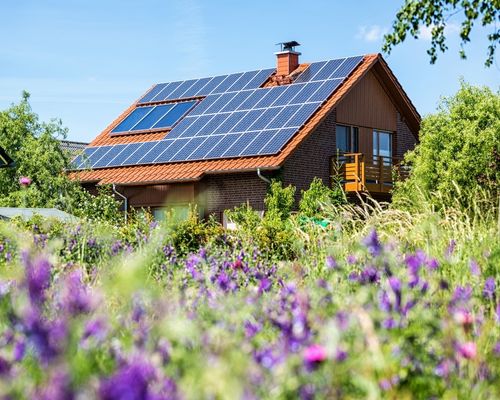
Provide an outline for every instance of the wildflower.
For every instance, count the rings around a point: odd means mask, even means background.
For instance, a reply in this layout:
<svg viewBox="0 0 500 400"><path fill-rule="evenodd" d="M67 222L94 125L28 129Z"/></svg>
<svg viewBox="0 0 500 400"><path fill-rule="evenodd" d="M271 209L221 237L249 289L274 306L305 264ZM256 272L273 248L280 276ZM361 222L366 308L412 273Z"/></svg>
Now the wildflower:
<svg viewBox="0 0 500 400"><path fill-rule="evenodd" d="M497 357L500 357L500 341L497 341L493 348L493 351Z"/></svg>
<svg viewBox="0 0 500 400"><path fill-rule="evenodd" d="M118 399L137 400L150 398L150 394L149 383L155 379L156 372L153 366L144 360L138 358L121 367L109 378L102 381L99 390L100 398L104 400L114 400Z"/></svg>
<svg viewBox="0 0 500 400"><path fill-rule="evenodd" d="M255 324L249 321L245 321L244 325L245 331L245 336L250 339L251 338L253 338L262 328L263 327L259 324Z"/></svg>
<svg viewBox="0 0 500 400"><path fill-rule="evenodd" d="M375 283L379 281L380 279L380 275L378 271L375 267L371 266L367 266L361 273L360 278L360 283Z"/></svg>
<svg viewBox="0 0 500 400"><path fill-rule="evenodd" d="M470 300L472 293L472 288L469 284L465 286L457 286L453 294L452 301L453 304L460 302L467 302Z"/></svg>
<svg viewBox="0 0 500 400"><path fill-rule="evenodd" d="M454 239L450 240L450 241L446 251L446 256L449 257L454 253L456 246L456 241Z"/></svg>
<svg viewBox="0 0 500 400"><path fill-rule="evenodd" d="M348 356L348 352L342 349L337 349L335 356L335 360L338 362L342 362L346 360Z"/></svg>
<svg viewBox="0 0 500 400"><path fill-rule="evenodd" d="M335 318L336 322L340 329L340 330L344 331L348 328L349 324L349 316L346 312L342 311L339 311L335 316Z"/></svg>
<svg viewBox="0 0 500 400"><path fill-rule="evenodd" d="M19 184L24 187L25 187L29 186L32 182L32 181L29 177L23 176L19 178Z"/></svg>
<svg viewBox="0 0 500 400"><path fill-rule="evenodd" d="M304 359L306 363L311 364L318 364L326 360L327 358L327 354L326 349L322 346L318 344L313 344L306 348L304 352Z"/></svg>
<svg viewBox="0 0 500 400"><path fill-rule="evenodd" d="M475 260L471 260L469 264L469 268L472 275L475 276L479 276L481 272L478 264Z"/></svg>
<svg viewBox="0 0 500 400"><path fill-rule="evenodd" d="M472 342L464 342L466 343L462 343L457 346L457 350L459 355L466 359L474 359L477 355L477 348L476 343Z"/></svg>
<svg viewBox="0 0 500 400"><path fill-rule="evenodd" d="M441 377L444 378L448 377L450 370L452 367L452 363L449 359L445 359L439 363L436 367L434 371L436 375Z"/></svg>
<svg viewBox="0 0 500 400"><path fill-rule="evenodd" d="M385 329L389 329L387 330L393 329L397 326L395 320L392 318L390 317L383 320L382 325Z"/></svg>
<svg viewBox="0 0 500 400"><path fill-rule="evenodd" d="M397 277L393 276L389 278L389 284L394 293L401 293L401 286L402 288L401 282Z"/></svg>
<svg viewBox="0 0 500 400"><path fill-rule="evenodd" d="M372 230L369 234L363 241L363 243L367 248L370 254L374 257L380 255L382 247L378 237L378 235L375 229L372 229Z"/></svg>
<svg viewBox="0 0 500 400"><path fill-rule="evenodd" d="M331 256L330 255L326 257L326 261L325 262L328 269L332 269L332 270L337 268L337 264L335 259Z"/></svg>
<svg viewBox="0 0 500 400"><path fill-rule="evenodd" d="M13 357L14 361L18 362L22 360L24 357L26 346L25 341L21 339L15 342L13 350Z"/></svg>
<svg viewBox="0 0 500 400"><path fill-rule="evenodd" d="M261 294L264 292L265 292L269 291L272 285L271 281L267 278L266 279L265 277L260 280L258 289L260 294Z"/></svg>
<svg viewBox="0 0 500 400"><path fill-rule="evenodd" d="M64 308L74 315L82 313L86 313L90 311L92 307L91 304L91 298L87 291L87 289L82 281L82 274L80 270L75 270L70 273L66 279L65 286L65 296L63 302Z"/></svg>
<svg viewBox="0 0 500 400"><path fill-rule="evenodd" d="M483 290L483 297L488 300L493 300L495 296L495 292L496 288L495 279L492 277L488 277L485 282Z"/></svg>
<svg viewBox="0 0 500 400"><path fill-rule="evenodd" d="M465 310L458 310L453 315L454 319L457 323L466 327L472 325L474 321L474 319L471 313Z"/></svg>
<svg viewBox="0 0 500 400"><path fill-rule="evenodd" d="M42 303L45 299L45 292L48 288L50 284L51 266L50 262L45 257L39 257L33 262L27 258L29 256L25 255L26 275L27 285L30 298L33 303Z"/></svg>
<svg viewBox="0 0 500 400"><path fill-rule="evenodd" d="M392 309L392 305L389 296L385 290L384 290L380 293L379 300L379 306L381 310L385 312L390 312Z"/></svg>
<svg viewBox="0 0 500 400"><path fill-rule="evenodd" d="M10 364L4 357L0 356L0 376L4 376L8 374L10 372L11 366Z"/></svg>
<svg viewBox="0 0 500 400"><path fill-rule="evenodd" d="M429 270L433 271L438 269L439 265L439 263L437 259L433 258L426 260L426 265Z"/></svg>
<svg viewBox="0 0 500 400"><path fill-rule="evenodd" d="M100 319L92 319L86 323L82 336L83 340L93 337L99 340L103 339L106 335L106 324L104 320Z"/></svg>

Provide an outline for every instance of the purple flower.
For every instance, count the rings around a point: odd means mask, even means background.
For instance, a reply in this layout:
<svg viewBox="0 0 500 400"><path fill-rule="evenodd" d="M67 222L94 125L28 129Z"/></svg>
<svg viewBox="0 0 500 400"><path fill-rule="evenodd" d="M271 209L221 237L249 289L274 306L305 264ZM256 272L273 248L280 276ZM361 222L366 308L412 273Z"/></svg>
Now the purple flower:
<svg viewBox="0 0 500 400"><path fill-rule="evenodd" d="M335 360L338 362L342 362L346 360L348 356L348 352L342 349L337 349L335 356Z"/></svg>
<svg viewBox="0 0 500 400"><path fill-rule="evenodd" d="M261 293L265 292L269 291L272 285L271 281L267 278L263 277L259 282L259 286L258 289L260 294L263 294Z"/></svg>
<svg viewBox="0 0 500 400"><path fill-rule="evenodd" d="M379 298L379 306L381 310L385 312L390 312L392 309L392 305L389 296L385 290L381 292Z"/></svg>
<svg viewBox="0 0 500 400"><path fill-rule="evenodd" d="M386 329L393 329L397 326L395 320L392 318L391 317L384 319L382 322L382 326Z"/></svg>
<svg viewBox="0 0 500 400"><path fill-rule="evenodd" d="M73 271L67 276L65 284L65 296L63 300L63 307L70 313L75 315L83 313L87 313L92 310L91 301L91 297L82 281L82 272L78 270Z"/></svg>
<svg viewBox="0 0 500 400"><path fill-rule="evenodd" d="M19 184L24 187L25 187L29 186L32 182L32 181L29 177L23 176L19 178Z"/></svg>
<svg viewBox="0 0 500 400"><path fill-rule="evenodd" d="M97 318L98 319L93 319L89 321L85 324L84 330L82 335L82 339L87 339L93 337L99 340L103 339L106 335L106 323L104 320Z"/></svg>
<svg viewBox="0 0 500 400"><path fill-rule="evenodd" d="M36 393L35 398L42 400L71 400L75 398L75 396L71 388L71 380L67 373L60 371L56 371L51 377L44 387Z"/></svg>
<svg viewBox="0 0 500 400"><path fill-rule="evenodd" d="M9 374L11 367L10 363L4 358L5 357L0 356L0 376L4 376L8 374Z"/></svg>
<svg viewBox="0 0 500 400"><path fill-rule="evenodd" d="M433 258L426 260L426 262L427 268L432 271L437 270L439 266L439 263L437 259Z"/></svg>
<svg viewBox="0 0 500 400"><path fill-rule="evenodd" d="M401 293L401 289L402 287L401 282L397 277L393 276L391 276L388 280L391 288L394 292L395 293Z"/></svg>
<svg viewBox="0 0 500 400"><path fill-rule="evenodd" d="M322 346L318 344L313 344L306 348L303 355L304 359L307 364L318 364L326 360L327 358L327 354L326 349Z"/></svg>
<svg viewBox="0 0 500 400"><path fill-rule="evenodd" d="M475 260L471 260L469 264L470 271L473 276L478 276L482 273L481 272L480 268L478 264Z"/></svg>
<svg viewBox="0 0 500 400"><path fill-rule="evenodd" d="M263 327L259 324L255 324L249 321L245 321L244 325L245 331L245 336L250 339L251 338L253 338L262 328Z"/></svg>
<svg viewBox="0 0 500 400"><path fill-rule="evenodd" d="M456 245L456 241L454 239L450 240L450 241L446 251L446 256L449 257L454 253Z"/></svg>
<svg viewBox="0 0 500 400"><path fill-rule="evenodd" d="M449 374L452 367L452 363L449 359L445 359L439 363L436 367L435 370L435 374L443 378L447 378Z"/></svg>
<svg viewBox="0 0 500 400"><path fill-rule="evenodd" d="M457 345L457 351L460 356L466 359L474 359L477 355L477 348L476 343L470 341L468 342L462 343Z"/></svg>
<svg viewBox="0 0 500 400"><path fill-rule="evenodd" d="M500 341L497 341L494 346L493 349L493 351L498 358L500 355Z"/></svg>
<svg viewBox="0 0 500 400"><path fill-rule="evenodd" d="M488 300L493 300L495 296L496 285L494 277L488 277L485 282L483 290L483 297Z"/></svg>
<svg viewBox="0 0 500 400"><path fill-rule="evenodd" d="M25 341L21 339L22 340L17 340L14 345L13 352L13 357L14 361L18 362L22 360L24 358L26 346Z"/></svg>
<svg viewBox="0 0 500 400"><path fill-rule="evenodd" d="M368 235L363 241L363 243L367 248L370 254L375 257L379 255L381 252L382 247L378 237L378 235L375 229L372 229L372 230Z"/></svg>
<svg viewBox="0 0 500 400"><path fill-rule="evenodd" d="M337 268L337 264L335 259L331 256L330 255L326 257L326 265L328 269L332 269L332 270Z"/></svg>
<svg viewBox="0 0 500 400"><path fill-rule="evenodd" d="M380 279L380 275L377 269L373 266L367 266L361 273L359 281L366 284L369 283L377 283Z"/></svg>
<svg viewBox="0 0 500 400"><path fill-rule="evenodd" d="M470 300L472 293L472 287L469 285L464 286L457 286L453 294L452 301L453 304L460 302L467 302Z"/></svg>
<svg viewBox="0 0 500 400"><path fill-rule="evenodd" d="M51 264L45 257L39 257L33 262L29 259L27 253L23 256L26 269L26 279L30 298L33 304L38 304L43 303L45 299L45 291L50 286L51 270Z"/></svg>
<svg viewBox="0 0 500 400"><path fill-rule="evenodd" d="M110 377L102 381L99 390L100 397L104 400L140 400L150 398L151 394L149 384L156 378L156 372L153 366L144 360L137 358L130 363L122 366Z"/></svg>

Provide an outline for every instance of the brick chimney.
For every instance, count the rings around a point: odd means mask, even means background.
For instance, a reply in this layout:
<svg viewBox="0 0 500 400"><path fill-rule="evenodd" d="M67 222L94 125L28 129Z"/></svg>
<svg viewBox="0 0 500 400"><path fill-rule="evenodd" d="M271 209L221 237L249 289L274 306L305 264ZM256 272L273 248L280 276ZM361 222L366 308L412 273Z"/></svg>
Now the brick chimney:
<svg viewBox="0 0 500 400"><path fill-rule="evenodd" d="M296 51L295 52L295 47L300 45L297 41L293 41L289 42L278 43L281 45L281 51L275 53L277 57L277 75L279 76L288 75L296 69L299 65L299 56L302 54Z"/></svg>

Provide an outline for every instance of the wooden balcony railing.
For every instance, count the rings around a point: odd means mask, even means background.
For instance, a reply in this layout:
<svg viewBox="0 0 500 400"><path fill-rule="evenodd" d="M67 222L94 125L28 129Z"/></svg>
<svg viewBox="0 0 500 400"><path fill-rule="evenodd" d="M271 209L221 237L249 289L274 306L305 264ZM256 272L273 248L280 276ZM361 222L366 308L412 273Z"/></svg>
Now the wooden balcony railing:
<svg viewBox="0 0 500 400"><path fill-rule="evenodd" d="M395 180L405 180L409 173L409 168L401 163L401 159L393 157L377 156L368 156L362 153L344 153L332 158L333 167L340 175L346 192L388 193L393 189Z"/></svg>

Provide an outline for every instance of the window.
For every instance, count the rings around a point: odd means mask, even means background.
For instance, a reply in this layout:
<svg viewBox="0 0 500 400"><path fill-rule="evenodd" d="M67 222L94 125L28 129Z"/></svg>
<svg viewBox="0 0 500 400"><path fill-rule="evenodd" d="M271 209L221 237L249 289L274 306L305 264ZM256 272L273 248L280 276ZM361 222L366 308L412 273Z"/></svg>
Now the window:
<svg viewBox="0 0 500 400"><path fill-rule="evenodd" d="M337 148L339 152L346 153L355 153L359 151L358 148L359 137L358 128L356 127L340 125L336 125L336 138Z"/></svg>
<svg viewBox="0 0 500 400"><path fill-rule="evenodd" d="M177 222L186 220L188 217L190 208L189 204L180 204L164 207L156 207L152 209L153 218L157 221L164 221L168 219L172 220Z"/></svg>
<svg viewBox="0 0 500 400"><path fill-rule="evenodd" d="M374 130L373 133L373 156L375 162L382 158L384 165L392 165L392 134L389 132L378 131Z"/></svg>

